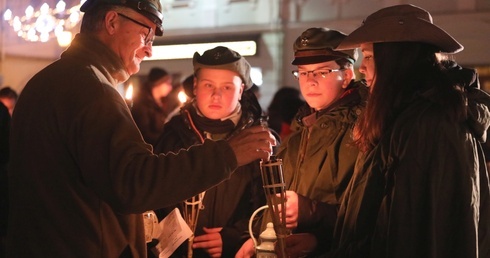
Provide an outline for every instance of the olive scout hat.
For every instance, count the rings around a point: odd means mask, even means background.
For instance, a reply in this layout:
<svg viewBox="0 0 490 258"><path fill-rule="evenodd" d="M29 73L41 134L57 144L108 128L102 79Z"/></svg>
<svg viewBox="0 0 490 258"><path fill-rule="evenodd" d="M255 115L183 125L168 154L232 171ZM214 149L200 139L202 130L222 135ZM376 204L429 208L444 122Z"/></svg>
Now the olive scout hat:
<svg viewBox="0 0 490 258"><path fill-rule="evenodd" d="M232 71L237 73L241 78L245 86L245 91L251 88L253 84L250 75L251 65L240 54L226 47L219 46L212 49L207 50L201 55L197 52L194 53L193 59L194 73L196 73L200 68L220 69Z"/></svg>
<svg viewBox="0 0 490 258"><path fill-rule="evenodd" d="M104 5L119 5L128 7L138 12L146 17L156 24L155 36L163 36L163 21L162 6L159 0L86 0L84 4L80 7L80 11L85 12L89 12L95 8Z"/></svg>
<svg viewBox="0 0 490 258"><path fill-rule="evenodd" d="M344 33L334 30L330 30L325 28L315 27L306 30L297 38L293 45L294 53L294 59L292 62L293 65L298 65L311 64L336 60L344 58L354 64L358 56L357 52L355 48L341 51L334 50L346 36Z"/></svg>
<svg viewBox="0 0 490 258"><path fill-rule="evenodd" d="M364 20L362 25L347 36L337 49L347 49L357 47L363 43L394 42L421 42L431 44L439 48L440 52L451 53L456 53L462 51L464 47L445 31L437 26L433 24L433 19L429 12L419 7L412 5L406 4L404 5L398 5L384 8L370 15Z"/></svg>

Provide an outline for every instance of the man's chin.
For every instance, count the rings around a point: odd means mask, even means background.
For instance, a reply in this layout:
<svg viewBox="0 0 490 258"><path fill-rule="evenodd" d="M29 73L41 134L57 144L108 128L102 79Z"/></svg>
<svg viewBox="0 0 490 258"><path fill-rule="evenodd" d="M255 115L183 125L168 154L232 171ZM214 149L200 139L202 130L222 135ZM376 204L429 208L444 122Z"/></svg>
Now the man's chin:
<svg viewBox="0 0 490 258"><path fill-rule="evenodd" d="M139 64L134 64L129 67L126 69L127 71L130 76L135 74L139 72L140 68L140 64L138 63Z"/></svg>

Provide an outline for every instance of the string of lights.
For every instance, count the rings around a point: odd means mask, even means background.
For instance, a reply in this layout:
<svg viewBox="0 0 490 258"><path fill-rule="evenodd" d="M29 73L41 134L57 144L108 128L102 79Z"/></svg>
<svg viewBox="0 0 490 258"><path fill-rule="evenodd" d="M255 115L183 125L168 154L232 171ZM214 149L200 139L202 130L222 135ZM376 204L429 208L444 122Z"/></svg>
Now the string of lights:
<svg viewBox="0 0 490 258"><path fill-rule="evenodd" d="M6 9L3 15L3 19L9 24L19 37L32 42L46 42L53 38L57 38L59 44L62 45L69 44L71 40L72 36L71 30L78 24L81 19L80 6L87 0L83 0L78 4L70 8L66 8L66 3L62 0L61 0L56 4L55 8L51 8L46 2L42 4L39 10L35 10L30 4L25 10L25 12L23 16L15 15L10 9Z"/></svg>

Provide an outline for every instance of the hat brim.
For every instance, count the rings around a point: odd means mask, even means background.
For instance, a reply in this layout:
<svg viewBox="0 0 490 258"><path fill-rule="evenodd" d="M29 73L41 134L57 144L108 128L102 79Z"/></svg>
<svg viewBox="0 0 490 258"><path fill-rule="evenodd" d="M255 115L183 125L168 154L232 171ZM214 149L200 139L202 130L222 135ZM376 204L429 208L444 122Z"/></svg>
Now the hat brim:
<svg viewBox="0 0 490 258"><path fill-rule="evenodd" d="M304 65L320 63L332 61L340 59L346 57L332 56L307 56L303 57L295 57L291 64L294 65Z"/></svg>
<svg viewBox="0 0 490 258"><path fill-rule="evenodd" d="M394 42L421 42L431 44L439 48L441 52L453 54L461 51L465 48L445 31L437 26L422 19L402 19L398 17L387 17L374 21L369 21L349 34L339 45L336 50L352 49L360 46L360 44L367 43Z"/></svg>

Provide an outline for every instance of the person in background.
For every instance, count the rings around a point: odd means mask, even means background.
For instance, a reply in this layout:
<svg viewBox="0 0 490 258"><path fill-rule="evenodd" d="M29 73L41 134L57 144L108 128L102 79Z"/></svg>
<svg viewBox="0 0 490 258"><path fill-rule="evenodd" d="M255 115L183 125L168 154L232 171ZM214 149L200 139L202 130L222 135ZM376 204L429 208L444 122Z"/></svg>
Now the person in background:
<svg viewBox="0 0 490 258"><path fill-rule="evenodd" d="M23 90L16 105L11 124L9 172L9 214L7 238L7 257L91 257L106 258L127 257L140 258L147 257L142 212L168 206L197 194L230 178L236 168L258 159L268 159L275 140L269 131L259 126L249 128L227 140L207 141L176 153L154 154L151 145L144 142L125 101L115 87L139 71L141 60L152 55L152 44L154 37L162 35L162 7L159 0L86 0L80 9L84 13L80 33L76 35L69 48L61 54L60 58L32 77Z"/></svg>
<svg viewBox="0 0 490 258"><path fill-rule="evenodd" d="M7 86L0 89L0 102L4 104L3 105L7 107L9 112L10 116L12 116L14 108L18 98L18 94L11 88Z"/></svg>
<svg viewBox="0 0 490 258"><path fill-rule="evenodd" d="M164 100L169 108L170 112L167 116L165 122L166 123L171 120L174 116L179 114L181 107L190 99L185 93L184 83L185 79L183 81L181 72L172 74L173 80L172 84L173 88L169 94ZM161 130L160 133L161 135Z"/></svg>
<svg viewBox="0 0 490 258"><path fill-rule="evenodd" d="M194 92L194 74L190 74L183 80L182 85L184 91L187 97L188 102L189 101L193 101L193 100L195 97L193 90Z"/></svg>
<svg viewBox="0 0 490 258"><path fill-rule="evenodd" d="M207 50L201 55L196 52L193 57L194 73L194 84L184 83L186 91L191 99L181 110L180 115L174 117L165 125L162 135L155 149L159 152L175 152L196 144L201 144L207 139L215 141L229 138L245 129L255 125L260 125L263 113L254 93L249 90L253 85L250 76L250 64L238 53L228 48L220 46ZM206 191L202 202L204 207L199 213L193 246L194 257L232 257L241 245L248 237L248 226L249 218L255 210L266 203L260 171L260 161L257 160L249 164L239 167L230 179ZM187 246L186 242L174 255L178 257L186 256ZM156 212L165 215L165 211ZM183 203L179 207L183 209ZM209 171L210 175L215 172ZM166 210L171 211L173 207Z"/></svg>
<svg viewBox="0 0 490 258"><path fill-rule="evenodd" d="M141 86L137 94L135 95L133 105L131 109L131 113L145 141L154 146L156 143L160 135L167 117L174 109L174 103L171 103L165 98L170 94L173 89L172 82L172 76L165 70L154 66L150 71L145 82Z"/></svg>
<svg viewBox="0 0 490 258"><path fill-rule="evenodd" d="M350 49L339 51L334 50L346 35L336 30L314 27L306 30L297 38L293 45L294 57L292 64L298 67L292 72L299 83L301 92L307 104L301 108L296 116L296 122L299 127L279 145L277 157L282 159L284 178L286 185L286 226L294 233L286 239L286 254L291 257L315 256L325 253L331 246L332 236L336 218L336 213L353 172L358 150L353 144L352 130L357 119L364 107L368 94L368 89L362 81L356 81L353 67L358 55L356 49Z"/></svg>
<svg viewBox="0 0 490 258"><path fill-rule="evenodd" d="M279 134L282 140L283 140L296 129L290 128L294 118L300 107L304 106L306 102L302 99L300 90L292 87L285 86L280 89L275 93L269 106L267 112L269 119L268 121L269 127Z"/></svg>
<svg viewBox="0 0 490 258"><path fill-rule="evenodd" d="M254 83L250 89L251 92L254 93L255 97L256 95L256 97L258 101L261 97L260 87L255 84Z"/></svg>
<svg viewBox="0 0 490 258"><path fill-rule="evenodd" d="M354 131L355 142L361 151L352 180L348 188L340 210L335 235L335 245L331 257L427 257L431 258L454 257L481 258L490 256L490 203L489 180L481 145L486 139L486 132L490 124L490 95L477 88L475 70L460 67L445 57L463 50L463 46L445 31L433 23L430 13L415 5L397 5L380 9L367 17L362 25L346 37L337 49L361 48L364 58L359 69L370 86L370 96L365 110L359 119Z"/></svg>

